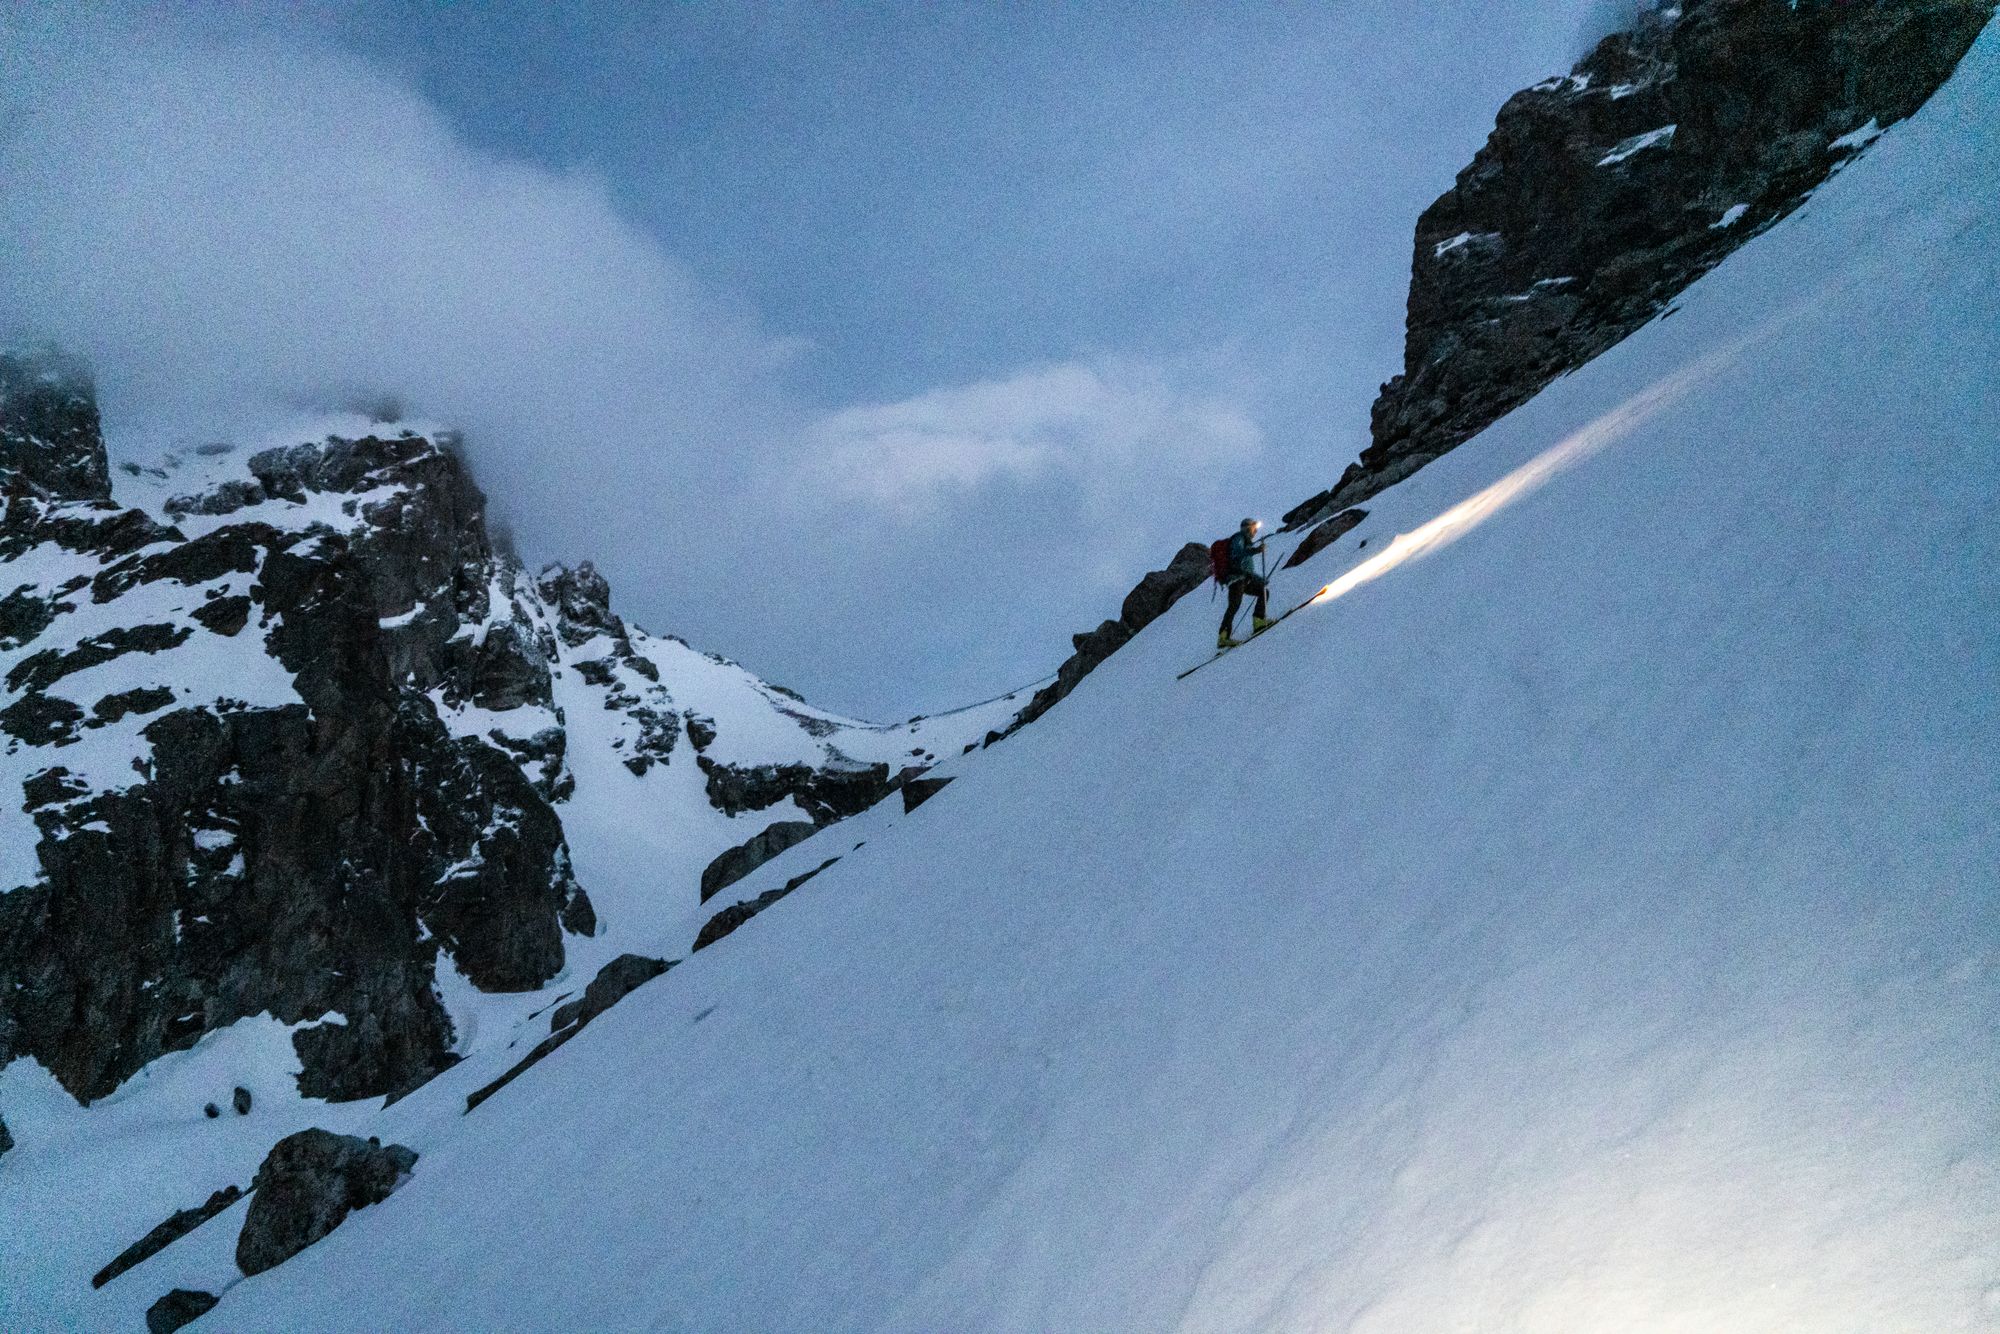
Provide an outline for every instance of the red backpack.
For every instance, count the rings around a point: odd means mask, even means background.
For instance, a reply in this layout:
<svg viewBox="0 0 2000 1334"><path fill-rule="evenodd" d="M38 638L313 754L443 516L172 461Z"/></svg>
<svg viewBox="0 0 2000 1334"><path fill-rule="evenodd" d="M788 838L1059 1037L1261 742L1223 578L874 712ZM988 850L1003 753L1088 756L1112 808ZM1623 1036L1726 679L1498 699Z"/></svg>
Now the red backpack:
<svg viewBox="0 0 2000 1334"><path fill-rule="evenodd" d="M1210 543L1209 550L1212 577L1219 584L1227 584L1232 572L1230 558L1231 538L1223 538Z"/></svg>

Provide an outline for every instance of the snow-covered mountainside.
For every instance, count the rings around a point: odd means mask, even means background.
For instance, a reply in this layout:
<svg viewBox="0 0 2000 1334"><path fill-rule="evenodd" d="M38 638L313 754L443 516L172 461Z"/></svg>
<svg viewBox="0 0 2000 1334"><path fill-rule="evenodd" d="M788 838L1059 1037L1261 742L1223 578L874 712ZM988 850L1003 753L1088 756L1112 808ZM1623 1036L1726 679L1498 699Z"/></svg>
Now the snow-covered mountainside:
<svg viewBox="0 0 2000 1334"><path fill-rule="evenodd" d="M225 1183L183 1188L218 1173L244 1183L305 1100L395 1099L463 1062L444 1097L464 1098L550 1035L545 1014L607 969L626 980L684 956L717 911L702 902L783 849L898 792L897 810L941 788L951 771L928 775L1019 710L1022 699L886 727L833 716L725 661L623 623L590 566L530 574L488 541L481 500L442 432L341 418L298 426L264 442L210 446L152 464L108 469L86 371L52 353L0 356L0 684L0 960L0 1215L40 1225L0 1228L1 1320L76 1318L92 1272L169 1214ZM122 1145L80 1195L70 1169L133 1117L186 1131ZM64 1136L38 1142L19 1103L37 1087L67 1109ZM240 1087L252 1107L232 1146L205 1108L232 1108Z"/></svg>
<svg viewBox="0 0 2000 1334"><path fill-rule="evenodd" d="M1987 28L1944 89L1797 210L1682 292L1676 317L1651 323L1398 487L1281 588L1288 600L1329 592L1275 631L1181 683L1213 633L1205 606L1176 606L908 819L878 805L829 836L845 854L802 889L618 1004L467 1115L459 1096L501 1063L477 1054L384 1109L283 1102L265 1123L188 1112L228 1067L290 1060L279 1023L245 1020L147 1068L149 1084L81 1112L31 1063L9 1066L0 1093L19 1144L0 1164L10 1212L27 1181L63 1176L29 1203L46 1235L79 1236L107 1197L143 1193L157 1218L242 1183L273 1130L308 1124L379 1135L416 1151L402 1185L275 1269L241 1278L242 1199L91 1296L62 1290L16 1245L9 1325L128 1324L171 1287L221 1296L209 1320L221 1329L1973 1330L2000 1308L2000 702L2000 456L1992 437L2000 398L2000 28ZM183 1145L172 1168L145 1180L107 1180L129 1140ZM812 843L782 851L744 884L763 897L828 860ZM595 855L645 860L607 830Z"/></svg>
<svg viewBox="0 0 2000 1334"><path fill-rule="evenodd" d="M1521 403L1551 363L1470 358L1458 408L1492 424L1308 538L1277 602L1312 606L1185 681L1213 641L1195 545L1141 584L1041 695L882 728L827 716L738 668L622 623L589 567L530 575L488 540L478 495L440 430L337 420L123 474L108 470L81 372L57 360L1 359L0 777L23 794L0 827L0 1328L551 1330L1978 1330L2000 1314L2000 532L2000 25L1989 25L1932 99L1853 153L1814 140L1812 197L1777 192L1753 239L1664 274L1676 305L1613 345L1594 315L1558 320L1571 371ZM1854 25L1871 43L1992 9L1711 2L1665 18ZM1454 262L1425 336L1481 335L1491 265ZM1554 81L1525 102L1598 137L1621 115ZM1920 60L1893 77L1837 79L1841 119L1883 87L1944 74ZM1728 41L1783 104L1792 51Z"/></svg>

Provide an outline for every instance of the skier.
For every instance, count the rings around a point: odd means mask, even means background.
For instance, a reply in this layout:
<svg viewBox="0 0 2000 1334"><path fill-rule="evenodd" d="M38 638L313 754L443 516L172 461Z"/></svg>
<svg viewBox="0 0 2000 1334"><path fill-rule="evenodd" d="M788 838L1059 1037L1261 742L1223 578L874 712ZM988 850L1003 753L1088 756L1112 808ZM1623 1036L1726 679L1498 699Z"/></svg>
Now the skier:
<svg viewBox="0 0 2000 1334"><path fill-rule="evenodd" d="M1228 539L1227 574L1228 601L1217 640L1218 652L1240 644L1233 636L1233 626L1246 591L1254 596L1252 631L1253 637L1275 623L1268 619L1268 588L1266 580L1256 572L1256 558L1264 552L1265 544L1256 537L1261 524L1253 518L1244 518L1238 532Z"/></svg>

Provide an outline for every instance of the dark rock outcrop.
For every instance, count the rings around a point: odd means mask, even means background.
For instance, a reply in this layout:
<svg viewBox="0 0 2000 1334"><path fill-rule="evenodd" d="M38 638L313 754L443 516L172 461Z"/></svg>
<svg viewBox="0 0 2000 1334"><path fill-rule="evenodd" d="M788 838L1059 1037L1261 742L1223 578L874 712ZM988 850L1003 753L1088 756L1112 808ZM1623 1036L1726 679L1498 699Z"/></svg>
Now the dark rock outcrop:
<svg viewBox="0 0 2000 1334"><path fill-rule="evenodd" d="M574 664L581 679L605 690L605 707L625 715L634 724L631 736L615 738L611 745L624 752L621 760L634 775L643 776L654 766L667 764L680 736L681 720L666 689L659 682L658 667L635 648L627 625L611 610L609 582L587 561L573 568L555 564L545 567L537 579L541 596L556 614L557 632L564 643L575 649L602 636L608 640L606 655Z"/></svg>
<svg viewBox="0 0 2000 1334"><path fill-rule="evenodd" d="M203 1205L177 1211L123 1251L93 1276L92 1287L100 1287L147 1260L227 1208L243 1195L241 1188L231 1185L212 1193Z"/></svg>
<svg viewBox="0 0 2000 1334"><path fill-rule="evenodd" d="M911 812L941 791L954 780L953 776L923 777L918 776L906 779L901 785L901 790L905 813Z"/></svg>
<svg viewBox="0 0 2000 1334"><path fill-rule="evenodd" d="M168 624L144 624L131 627L118 627L81 640L72 648L62 651L50 649L30 655L14 666L5 679L6 689L12 693L39 693L66 676L101 664L129 653L157 653L176 647L191 635L191 628Z"/></svg>
<svg viewBox="0 0 2000 1334"><path fill-rule="evenodd" d="M718 912L703 925L692 947L692 951L698 952L733 932L745 923L838 861L839 857L833 857L791 879L781 886L764 892L751 899L738 902Z"/></svg>
<svg viewBox="0 0 2000 1334"><path fill-rule="evenodd" d="M307 1096L351 1098L403 1092L451 1063L453 1033L432 986L441 945L478 988L509 991L539 986L562 967L564 928L591 919L550 801L563 760L542 646L491 612L513 577L487 542L481 498L451 453L409 434L266 451L248 461L256 482L207 496L203 512L224 519L268 494L302 497L328 487L352 524L283 532L249 514L194 538L105 501L95 415L72 393L35 441L35 479L15 486L0 522L0 561L46 546L74 554L91 577L10 593L4 627L19 658L7 675L0 742L29 776L19 793L38 831L39 879L0 895L0 1062L34 1056L81 1102L104 1096L149 1061L241 1018L267 1011L289 1024L337 1016L294 1035ZM115 659L158 656L164 679L213 690L170 666L191 636L242 632L254 618L264 652L292 679L299 703L253 707L219 694L182 707L163 685L78 704L61 693L80 669ZM88 601L115 617L121 600L164 582L195 589L229 580L228 616L170 623L142 617L76 641L63 638L64 616ZM133 728L138 782L97 791L65 766L65 748L87 728ZM541 745L453 733L436 701L495 709L537 704L552 723ZM86 498L50 499L56 481Z"/></svg>
<svg viewBox="0 0 2000 1334"><path fill-rule="evenodd" d="M171 1334L204 1315L218 1304L220 1298L205 1291L176 1288L161 1297L148 1308L145 1317L148 1334Z"/></svg>
<svg viewBox="0 0 2000 1334"><path fill-rule="evenodd" d="M120 692L99 699L93 707L91 720L85 723L85 727L100 727L114 723L129 715L154 713L172 703L174 698L172 690L166 687L152 687Z"/></svg>
<svg viewBox="0 0 2000 1334"><path fill-rule="evenodd" d="M498 1078L469 1095L465 1111L469 1113L528 1069L574 1037L583 1028L637 988L672 968L678 962L625 953L604 966L587 987L582 997L557 1007L551 1017L551 1034Z"/></svg>
<svg viewBox="0 0 2000 1334"><path fill-rule="evenodd" d="M271 1269L328 1234L354 1210L385 1200L414 1168L419 1155L404 1146L334 1134L314 1127L280 1139L264 1160L253 1183L253 1195L236 1248L236 1263L244 1274L253 1275Z"/></svg>
<svg viewBox="0 0 2000 1334"><path fill-rule="evenodd" d="M622 709L637 726L637 734L631 743L630 752L623 761L627 769L641 777L656 764L666 763L676 743L678 731L676 718L663 707L648 706L637 696L626 692L613 695L606 700L609 707ZM661 705L667 703L662 693ZM634 662L645 662L642 657Z"/></svg>
<svg viewBox="0 0 2000 1334"><path fill-rule="evenodd" d="M1303 564L1360 523L1366 516L1366 511L1357 508L1344 510L1323 521L1313 528L1285 561L1283 568L1292 568Z"/></svg>
<svg viewBox="0 0 2000 1334"><path fill-rule="evenodd" d="M352 676L317 709L170 712L144 729L155 750L151 783L34 809L47 881L0 898L0 978L11 978L9 1053L36 1055L81 1100L103 1095L157 1054L189 1045L204 1032L265 1009L292 1023L337 1010L346 1022L297 1034L308 1096L359 1097L400 1090L442 1068L452 1031L430 988L437 941L446 943L475 984L494 991L537 986L562 966L559 917L574 889L556 818L511 761L487 747L450 738L429 708L366 695ZM231 844L211 854L190 836L198 828L230 831Z"/></svg>
<svg viewBox="0 0 2000 1334"><path fill-rule="evenodd" d="M85 717L83 710L67 700L35 694L24 696L0 711L0 731L31 746L48 746L75 741Z"/></svg>
<svg viewBox="0 0 2000 1334"><path fill-rule="evenodd" d="M547 566L538 577L538 587L544 599L558 615L559 632L565 643L577 648L600 633L619 641L628 638L623 621L611 611L609 583L587 560L572 568L559 565Z"/></svg>
<svg viewBox="0 0 2000 1334"><path fill-rule="evenodd" d="M812 822L780 820L772 823L744 843L723 852L704 869L700 883L700 899L704 903L722 889L740 880L789 848L815 833L820 826Z"/></svg>
<svg viewBox="0 0 2000 1334"><path fill-rule="evenodd" d="M792 886L789 884L764 892L751 899L735 903L720 911L704 923L692 947L693 951L698 952L730 934L759 913L791 892Z"/></svg>
<svg viewBox="0 0 2000 1334"><path fill-rule="evenodd" d="M30 494L71 501L108 501L112 492L90 372L85 364L51 349L32 352L0 353L0 495Z"/></svg>
<svg viewBox="0 0 2000 1334"><path fill-rule="evenodd" d="M697 763L707 776L706 789L711 804L733 818L790 800L806 813L808 821L778 820L713 859L701 875L700 898L703 903L822 828L874 806L920 769L892 773L886 762L860 766L831 751L828 764L818 767L801 763L747 767L722 764L698 752Z"/></svg>
<svg viewBox="0 0 2000 1334"><path fill-rule="evenodd" d="M1905 0L1899 3L1849 3L1842 0L1689 0L1645 14L1634 30L1605 38L1571 73L1518 93L1501 108L1490 140L1416 225L1404 371L1386 384L1372 411L1372 443L1336 484L1285 515L1293 529L1365 499L1454 447L1660 313L1673 297L1747 240L1795 209L1820 182L1865 146L1874 132L1910 115L1943 83L1994 11L1992 0Z"/></svg>
<svg viewBox="0 0 2000 1334"><path fill-rule="evenodd" d="M1004 730L989 735L985 744L992 744L1042 716L1076 687L1089 673L1187 593L1200 586L1211 574L1206 544L1187 543L1164 569L1149 572L1125 597L1118 620L1105 620L1094 630L1073 636L1074 653L1059 668L1055 680L1037 691Z"/></svg>
<svg viewBox="0 0 2000 1334"><path fill-rule="evenodd" d="M768 808L790 797L817 826L825 826L867 809L894 789L888 765L881 763L866 765L832 763L820 768L801 763L745 767L721 764L703 755L696 760L706 776L706 791L711 804L731 817Z"/></svg>
<svg viewBox="0 0 2000 1334"><path fill-rule="evenodd" d="M583 997L558 1007L551 1016L552 1033L566 1029L579 1029L601 1015L641 985L665 973L673 964L666 960L628 953L620 956L605 965L587 986Z"/></svg>
<svg viewBox="0 0 2000 1334"><path fill-rule="evenodd" d="M3 1155L14 1147L14 1142L5 1124L4 1118L0 1118L0 1155Z"/></svg>

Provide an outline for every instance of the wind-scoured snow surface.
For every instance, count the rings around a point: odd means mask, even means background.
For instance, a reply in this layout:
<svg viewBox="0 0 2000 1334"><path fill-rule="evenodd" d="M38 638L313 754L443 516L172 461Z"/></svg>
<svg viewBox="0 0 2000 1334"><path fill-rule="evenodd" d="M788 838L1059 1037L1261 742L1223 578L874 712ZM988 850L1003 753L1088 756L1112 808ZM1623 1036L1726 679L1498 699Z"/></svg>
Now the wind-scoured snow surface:
<svg viewBox="0 0 2000 1334"><path fill-rule="evenodd" d="M231 1287L208 1322L227 1330L1974 1330L2000 1324L2000 541L2000 152L2000 29L1988 29L1946 89L1785 222L1734 255L1658 321L1385 496L1365 524L1279 589L1283 604L1614 413L1576 455L1464 531L1177 684L1212 639L1213 609L1190 598L907 820L852 824L866 846L615 1009L466 1118L391 1107L421 1159L411 1182L284 1266Z"/></svg>

